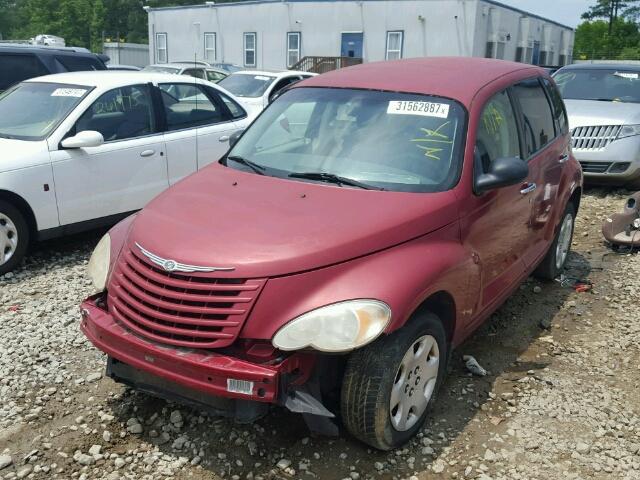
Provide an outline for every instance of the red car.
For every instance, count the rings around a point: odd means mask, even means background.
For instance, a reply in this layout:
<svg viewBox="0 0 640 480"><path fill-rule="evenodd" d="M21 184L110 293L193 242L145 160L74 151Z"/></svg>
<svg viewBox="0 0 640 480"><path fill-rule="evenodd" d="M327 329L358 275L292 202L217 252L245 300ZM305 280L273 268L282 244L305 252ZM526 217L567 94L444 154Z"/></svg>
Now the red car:
<svg viewBox="0 0 640 480"><path fill-rule="evenodd" d="M81 329L96 347L108 354L108 375L150 393L249 421L262 415L271 403L302 413L313 430L328 432L336 429L330 418L339 414L348 432L383 451L401 445L419 430L445 374L450 352L477 328L533 272L550 280L561 272L569 251L582 189L581 168L572 155L565 108L553 81L543 69L523 64L472 58L429 58L365 64L325 74L293 85L262 113L220 161L174 185L137 214L118 224L101 240L90 260L89 271L98 293L83 302Z"/></svg>

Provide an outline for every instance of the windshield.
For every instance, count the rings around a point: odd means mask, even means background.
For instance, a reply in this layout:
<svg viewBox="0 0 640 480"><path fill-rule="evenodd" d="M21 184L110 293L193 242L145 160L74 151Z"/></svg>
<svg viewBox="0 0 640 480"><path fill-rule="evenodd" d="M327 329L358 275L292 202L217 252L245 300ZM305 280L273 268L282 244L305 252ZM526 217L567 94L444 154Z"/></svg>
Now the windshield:
<svg viewBox="0 0 640 480"><path fill-rule="evenodd" d="M221 80L218 84L235 95L241 97L261 97L276 78L274 77L262 75L242 74L232 74Z"/></svg>
<svg viewBox="0 0 640 480"><path fill-rule="evenodd" d="M180 70L180 68L171 67L157 66L147 66L142 69L144 71L163 73L177 74Z"/></svg>
<svg viewBox="0 0 640 480"><path fill-rule="evenodd" d="M554 77L564 99L612 101L636 103L640 102L640 73L613 68L611 69L592 69L560 70Z"/></svg>
<svg viewBox="0 0 640 480"><path fill-rule="evenodd" d="M90 89L82 86L47 83L25 82L18 85L0 95L0 137L24 140L41 140L47 137L58 125L78 104Z"/></svg>
<svg viewBox="0 0 640 480"><path fill-rule="evenodd" d="M339 182L336 177L357 182L363 186L380 189L413 192L430 192L447 190L457 183L461 162L465 117L464 109L455 102L444 98L412 94L349 89L317 88L295 88L283 94L263 112L240 139L223 162L234 168L304 181L328 181L348 187L348 181Z"/></svg>

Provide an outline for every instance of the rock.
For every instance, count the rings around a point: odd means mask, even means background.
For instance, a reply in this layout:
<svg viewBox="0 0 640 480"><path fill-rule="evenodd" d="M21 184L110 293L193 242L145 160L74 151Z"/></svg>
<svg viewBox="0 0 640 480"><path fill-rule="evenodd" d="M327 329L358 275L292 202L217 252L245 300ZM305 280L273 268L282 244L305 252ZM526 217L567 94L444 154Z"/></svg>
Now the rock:
<svg viewBox="0 0 640 480"><path fill-rule="evenodd" d="M103 433L102 437L105 442L111 442L112 436L111 432L105 430Z"/></svg>
<svg viewBox="0 0 640 480"><path fill-rule="evenodd" d="M433 464L432 469L434 473L440 473L444 472L445 468L445 464L442 460L438 460Z"/></svg>
<svg viewBox="0 0 640 480"><path fill-rule="evenodd" d="M170 417L170 422L174 424L179 424L183 422L182 414L179 410L175 410L171 412Z"/></svg>
<svg viewBox="0 0 640 480"><path fill-rule="evenodd" d="M22 479L26 477L32 472L33 468L32 464L28 464L18 469L16 473L16 478L18 479Z"/></svg>
<svg viewBox="0 0 640 480"><path fill-rule="evenodd" d="M85 380L87 383L91 383L100 380L102 377L102 373L96 372L88 375L87 376L85 379Z"/></svg>
<svg viewBox="0 0 640 480"><path fill-rule="evenodd" d="M75 461L81 465L86 466L93 465L96 461L93 456L85 454L80 452L76 452L73 457L74 461Z"/></svg>
<svg viewBox="0 0 640 480"><path fill-rule="evenodd" d="M1 456L0 454L0 470L1 470L9 466L13 463L12 457L10 455L6 454L2 454Z"/></svg>
<svg viewBox="0 0 640 480"><path fill-rule="evenodd" d="M484 454L484 457L483 457L485 461L494 462L496 459L497 458L495 453L492 450L488 449L487 449Z"/></svg>
<svg viewBox="0 0 640 480"><path fill-rule="evenodd" d="M286 459L282 459L277 462L276 466L282 470L288 469L291 465L292 463L290 460Z"/></svg>
<svg viewBox="0 0 640 480"><path fill-rule="evenodd" d="M581 454L585 454L590 452L589 451L591 450L591 447L587 444L583 442L578 442L576 445L576 451Z"/></svg>
<svg viewBox="0 0 640 480"><path fill-rule="evenodd" d="M541 287L536 285L536 286L533 287L533 292L536 294L538 294L542 292L542 288Z"/></svg>
<svg viewBox="0 0 640 480"><path fill-rule="evenodd" d="M98 455L102 452L101 451L102 447L99 445L94 445L89 449L88 453L93 456Z"/></svg>
<svg viewBox="0 0 640 480"><path fill-rule="evenodd" d="M378 471L382 471L384 468L384 464L380 462L375 462L374 464L374 468Z"/></svg>
<svg viewBox="0 0 640 480"><path fill-rule="evenodd" d="M133 424L128 426L127 429L128 432L134 434L141 434L143 431L143 426L139 423L135 423Z"/></svg>

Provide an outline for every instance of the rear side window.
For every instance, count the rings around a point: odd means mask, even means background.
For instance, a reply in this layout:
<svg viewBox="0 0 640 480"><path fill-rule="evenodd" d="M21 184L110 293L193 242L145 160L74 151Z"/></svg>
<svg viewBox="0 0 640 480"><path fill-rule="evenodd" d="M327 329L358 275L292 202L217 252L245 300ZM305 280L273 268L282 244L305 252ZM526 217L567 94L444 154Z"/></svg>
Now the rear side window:
<svg viewBox="0 0 640 480"><path fill-rule="evenodd" d="M56 60L63 66L65 70L72 72L77 71L81 71L104 70L105 68L99 59L77 55L62 55L56 56Z"/></svg>
<svg viewBox="0 0 640 480"><path fill-rule="evenodd" d="M558 89L552 82L547 79L543 79L543 83L544 83L551 100L553 112L556 123L558 133L563 134L568 133L568 122L563 101Z"/></svg>
<svg viewBox="0 0 640 480"><path fill-rule="evenodd" d="M555 132L553 115L546 95L538 79L529 79L514 85L513 91L522 109L522 126L524 133L525 144L527 157L532 155L546 145L554 138Z"/></svg>
<svg viewBox="0 0 640 480"><path fill-rule="evenodd" d="M483 174L489 172L490 164L497 159L508 157L520 157L520 145L516 117L509 96L505 90L494 96L485 106L481 115L476 141L476 149L482 161Z"/></svg>
<svg viewBox="0 0 640 480"><path fill-rule="evenodd" d="M194 127L219 123L228 119L220 106L215 104L204 92L199 85L171 83L172 84L160 84L161 95L167 121L167 129L171 131Z"/></svg>
<svg viewBox="0 0 640 480"><path fill-rule="evenodd" d="M188 69L183 72L183 75L187 75L193 77L202 79L206 79L205 73L203 69Z"/></svg>
<svg viewBox="0 0 640 480"><path fill-rule="evenodd" d="M0 91L5 90L12 85L24 80L48 74L49 72L35 55L27 54L0 54Z"/></svg>
<svg viewBox="0 0 640 480"><path fill-rule="evenodd" d="M100 132L106 141L112 141L121 140L149 135L155 131L154 116L149 85L138 85L117 88L109 91L98 98L79 119L76 124L76 133L88 130Z"/></svg>

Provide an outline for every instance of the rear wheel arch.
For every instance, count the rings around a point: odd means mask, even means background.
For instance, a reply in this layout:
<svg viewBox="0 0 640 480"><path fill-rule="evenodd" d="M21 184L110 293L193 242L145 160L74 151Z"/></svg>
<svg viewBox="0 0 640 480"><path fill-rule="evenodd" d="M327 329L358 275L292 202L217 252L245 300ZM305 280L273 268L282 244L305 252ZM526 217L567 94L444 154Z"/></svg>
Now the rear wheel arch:
<svg viewBox="0 0 640 480"><path fill-rule="evenodd" d="M28 226L31 239L35 239L38 231L36 218L34 213L28 202L21 196L13 192L6 190L0 190L0 200L3 200L12 205L16 208L23 214Z"/></svg>

